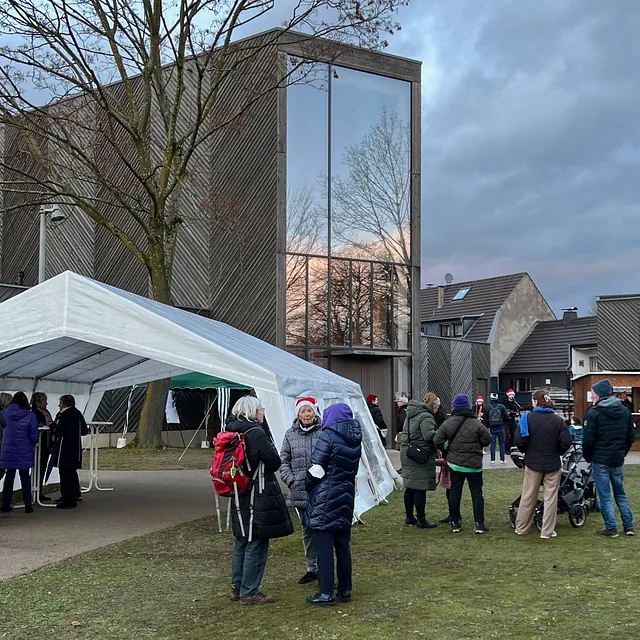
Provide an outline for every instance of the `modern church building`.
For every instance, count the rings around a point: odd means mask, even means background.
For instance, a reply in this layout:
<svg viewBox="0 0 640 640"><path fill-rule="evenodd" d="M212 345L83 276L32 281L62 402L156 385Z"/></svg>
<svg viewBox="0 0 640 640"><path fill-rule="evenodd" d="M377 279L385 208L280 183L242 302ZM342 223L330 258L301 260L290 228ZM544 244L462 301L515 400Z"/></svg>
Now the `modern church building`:
<svg viewBox="0 0 640 640"><path fill-rule="evenodd" d="M220 103L230 109L258 94L293 61L309 60L299 67L289 87L267 92L198 151L180 201L181 228L177 248L172 291L175 304L220 320L361 384L364 394L377 393L387 422L393 422L395 392L419 394L420 203L420 161L421 63L324 41L302 42L296 36L276 29L244 41L249 45L267 38L274 46L253 57L252 67L226 85ZM77 210L62 205L65 220L50 225L46 253L47 278L68 269L146 296L150 288L144 268L116 239ZM7 187L0 195L0 283L33 285L37 282L39 238L38 226L40 203L32 200L23 205ZM24 162L19 136L9 126L0 124L0 152L7 161L14 156ZM114 211L122 228L130 231L132 223Z"/></svg>

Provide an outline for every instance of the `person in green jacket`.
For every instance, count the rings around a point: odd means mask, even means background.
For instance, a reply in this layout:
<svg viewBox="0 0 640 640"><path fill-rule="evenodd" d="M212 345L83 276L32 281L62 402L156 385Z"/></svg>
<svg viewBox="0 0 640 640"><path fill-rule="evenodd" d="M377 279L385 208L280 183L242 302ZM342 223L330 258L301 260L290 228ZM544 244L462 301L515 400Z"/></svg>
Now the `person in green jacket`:
<svg viewBox="0 0 640 640"><path fill-rule="evenodd" d="M483 450L490 442L491 436L485 425L477 419L476 415L470 408L470 401L467 395L459 394L454 397L452 415L439 428L434 439L435 446L444 453L451 472L451 486L449 500L449 514L453 533L459 533L462 527L460 509L462 491L466 479L472 498L476 534L484 534L489 530L485 525L483 486Z"/></svg>
<svg viewBox="0 0 640 640"><path fill-rule="evenodd" d="M410 400L407 406L407 418L402 432L401 449L402 478L405 489L404 498L406 516L405 523L409 526L414 525L420 528L427 529L437 527L435 523L428 522L426 518L426 491L436 491L436 450L433 440L436 429L434 406L438 396L430 392L424 396L424 401ZM419 446L426 454L426 459L423 464L408 457L407 453L410 444Z"/></svg>

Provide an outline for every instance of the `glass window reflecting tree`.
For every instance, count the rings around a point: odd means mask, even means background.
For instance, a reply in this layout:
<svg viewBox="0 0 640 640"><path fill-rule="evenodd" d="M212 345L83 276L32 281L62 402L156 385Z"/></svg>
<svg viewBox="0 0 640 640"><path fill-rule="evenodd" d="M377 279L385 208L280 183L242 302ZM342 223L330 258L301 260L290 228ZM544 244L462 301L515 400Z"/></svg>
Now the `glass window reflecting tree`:
<svg viewBox="0 0 640 640"><path fill-rule="evenodd" d="M331 103L331 255L349 256L357 249L359 257L388 262L410 263L410 198L411 96L409 83L340 67L332 67L330 99Z"/></svg>
<svg viewBox="0 0 640 640"><path fill-rule="evenodd" d="M292 74L291 83L287 90L287 252L305 254L328 255L328 206L324 185L328 162L328 129L329 115L328 92L329 65L317 63L301 65L294 61L295 70Z"/></svg>

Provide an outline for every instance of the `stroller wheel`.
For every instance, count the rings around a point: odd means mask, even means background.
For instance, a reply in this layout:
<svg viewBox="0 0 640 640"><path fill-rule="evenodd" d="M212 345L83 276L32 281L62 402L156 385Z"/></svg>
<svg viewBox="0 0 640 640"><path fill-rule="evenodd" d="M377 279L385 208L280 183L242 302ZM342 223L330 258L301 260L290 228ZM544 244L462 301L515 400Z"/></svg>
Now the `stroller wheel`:
<svg viewBox="0 0 640 640"><path fill-rule="evenodd" d="M544 505L542 501L538 501L534 514L534 521L538 531L542 531L543 526L544 512Z"/></svg>
<svg viewBox="0 0 640 640"><path fill-rule="evenodd" d="M511 528L514 529L516 528L517 508L510 508L509 512L509 516L510 524Z"/></svg>
<svg viewBox="0 0 640 640"><path fill-rule="evenodd" d="M585 506L581 504L573 504L568 511L568 515L571 526L575 528L579 528L583 527L586 522L587 516L587 510Z"/></svg>

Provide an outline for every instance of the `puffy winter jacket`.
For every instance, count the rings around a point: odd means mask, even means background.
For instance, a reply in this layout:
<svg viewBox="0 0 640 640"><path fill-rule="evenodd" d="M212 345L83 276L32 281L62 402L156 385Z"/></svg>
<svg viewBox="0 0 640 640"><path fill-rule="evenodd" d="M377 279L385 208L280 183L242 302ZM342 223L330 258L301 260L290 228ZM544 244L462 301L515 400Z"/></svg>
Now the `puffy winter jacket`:
<svg viewBox="0 0 640 640"><path fill-rule="evenodd" d="M0 457L0 468L17 470L33 468L34 464L34 451L39 435L36 418L30 410L21 408L16 404L11 404L3 410L6 426L3 434Z"/></svg>
<svg viewBox="0 0 640 640"><path fill-rule="evenodd" d="M450 464L471 469L482 469L483 463L483 448L489 445L491 441L491 435L485 426L479 421L471 410L459 410L455 409L451 417L446 420L439 428L434 439L435 446L440 450L445 451L445 443L449 443L446 453L447 460Z"/></svg>
<svg viewBox="0 0 640 640"><path fill-rule="evenodd" d="M337 403L327 408L323 414L323 424L321 433L312 457L312 469L322 469L325 473L319 478L311 473L307 474L308 503L304 518L304 524L310 528L322 530L340 530L352 527L355 497L355 481L360 463L362 435L360 423L353 418L350 408L345 403Z"/></svg>
<svg viewBox="0 0 640 640"><path fill-rule="evenodd" d="M320 423L318 419L311 429L306 430L302 428L300 421L295 419L292 427L285 433L280 455L282 462L280 469L280 475L283 482L288 488L287 507L306 509L308 497L305 485L307 471L310 467L312 455L316 444L320 436Z"/></svg>
<svg viewBox="0 0 640 640"><path fill-rule="evenodd" d="M293 525L275 473L281 467L281 461L273 442L259 423L237 418L227 421L226 430L244 434L247 459L253 476L261 462L263 466L264 480L262 490L259 489L259 480L254 480L253 518L251 512L251 492L239 498L239 504L244 530L244 536L238 518L237 506L233 498L232 513L233 534L237 537L248 537L251 529L253 539L270 539L288 536L293 533Z"/></svg>
<svg viewBox="0 0 640 640"><path fill-rule="evenodd" d="M435 463L437 452L433 441L436 429L435 415L432 409L424 403L411 399L407 406L407 420L402 434L401 445L401 459L403 486L408 489L435 491L436 487L436 478ZM410 443L418 445L427 451L427 459L425 463L421 464L410 459L406 454Z"/></svg>
<svg viewBox="0 0 640 640"><path fill-rule="evenodd" d="M619 398L611 396L600 401L586 412L583 429L583 455L587 461L605 465L611 467L618 467L624 464L624 460L632 445L635 437L635 429L631 414L623 405Z"/></svg>
<svg viewBox="0 0 640 640"><path fill-rule="evenodd" d="M525 454L524 465L534 471L546 473L556 471L561 468L561 456L571 447L571 437L566 422L552 410L537 409L526 414L529 436L523 436L519 426L516 432L515 439L516 447Z"/></svg>

